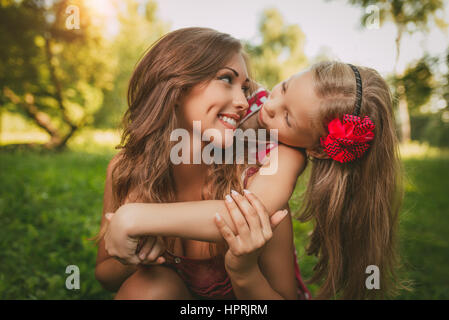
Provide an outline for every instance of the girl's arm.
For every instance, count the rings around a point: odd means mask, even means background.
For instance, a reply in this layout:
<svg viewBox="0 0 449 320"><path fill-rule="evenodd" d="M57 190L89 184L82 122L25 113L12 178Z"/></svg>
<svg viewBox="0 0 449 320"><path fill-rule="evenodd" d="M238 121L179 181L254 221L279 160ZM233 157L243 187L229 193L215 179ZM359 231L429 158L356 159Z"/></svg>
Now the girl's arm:
<svg viewBox="0 0 449 320"><path fill-rule="evenodd" d="M155 235L171 236L203 241L219 242L224 240L214 222L215 215L217 211L234 232L237 232L223 200L204 200L199 201L172 203L133 203L125 204L117 210L114 219L118 218L121 226L126 229L127 236ZM273 157L270 162L276 161L277 170L273 175L261 175L257 173L254 177L248 189L259 197L270 214L274 213L280 209L285 208L294 189L298 178L305 166L305 157L300 151L279 144L277 159Z"/></svg>

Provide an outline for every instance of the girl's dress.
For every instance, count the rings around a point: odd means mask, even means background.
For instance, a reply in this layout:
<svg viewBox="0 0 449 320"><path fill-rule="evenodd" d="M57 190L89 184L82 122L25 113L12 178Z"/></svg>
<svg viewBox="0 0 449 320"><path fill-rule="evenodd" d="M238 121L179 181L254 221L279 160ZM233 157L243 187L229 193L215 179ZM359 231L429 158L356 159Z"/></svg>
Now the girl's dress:
<svg viewBox="0 0 449 320"><path fill-rule="evenodd" d="M232 288L232 284L228 275L225 269L223 256L215 256L208 259L198 259L175 255L166 250L166 260L165 265L175 270L184 281L194 297L198 299L236 299ZM304 283L301 277L299 266L297 260L296 248L293 253L294 257L294 262L295 276L298 288L298 298L301 300L307 300L311 299L311 295ZM250 107L248 112L244 119L245 120L259 111L260 108L267 96L267 92L262 89L257 91L252 98L249 99ZM248 167L242 175L243 186L246 188L248 179L258 171L257 167ZM258 160L262 162L266 155L278 145L272 144L267 146L265 151L257 154Z"/></svg>

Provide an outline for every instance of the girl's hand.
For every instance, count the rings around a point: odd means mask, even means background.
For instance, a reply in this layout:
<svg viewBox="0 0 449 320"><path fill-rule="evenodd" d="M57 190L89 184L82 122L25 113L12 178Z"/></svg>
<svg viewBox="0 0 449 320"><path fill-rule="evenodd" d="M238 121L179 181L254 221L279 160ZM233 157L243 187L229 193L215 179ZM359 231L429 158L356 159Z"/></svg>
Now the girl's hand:
<svg viewBox="0 0 449 320"><path fill-rule="evenodd" d="M166 249L165 243L162 237L158 236L157 237L153 236L145 236L140 239L137 249L136 253L137 253L142 265L148 265L161 264L165 262L165 257L164 259L163 255Z"/></svg>
<svg viewBox="0 0 449 320"><path fill-rule="evenodd" d="M166 248L165 243L162 237L157 236L144 236L139 239L136 248L134 252L137 256L139 260L138 264L146 265L161 264L165 262L165 258L162 256L165 252ZM130 245L129 253L126 247L122 248L125 254L121 256L113 256L117 259L124 264L136 264L137 260L135 258L131 253L131 251L134 245L134 239L128 237ZM105 244L107 248L106 250L112 257L113 255L109 253L114 251L114 245L111 246L111 244L114 239L109 236L107 241L105 235ZM109 223L108 228L109 230L111 221L114 217L114 213L106 213L106 218ZM122 231L126 234L126 229ZM121 247L116 249L121 250Z"/></svg>
<svg viewBox="0 0 449 320"><path fill-rule="evenodd" d="M127 265L130 264L136 265L141 263L141 261L137 255L139 241L140 237L129 237L128 229L133 219L132 212L120 209L124 206L118 209L116 213L107 213L105 216L108 222L107 228L104 237L106 253L118 260L122 263Z"/></svg>
<svg viewBox="0 0 449 320"><path fill-rule="evenodd" d="M287 210L281 210L277 212L270 218L268 212L264 206L256 196L247 190L245 190L245 197L232 190L232 198L227 194L225 203L234 223L238 234L236 236L217 212L215 221L217 226L230 249L226 252L225 259L225 264L226 270L230 273L238 273L243 274L251 272L254 268L258 266L258 258L264 245L272 238L272 228L276 227L287 215Z"/></svg>

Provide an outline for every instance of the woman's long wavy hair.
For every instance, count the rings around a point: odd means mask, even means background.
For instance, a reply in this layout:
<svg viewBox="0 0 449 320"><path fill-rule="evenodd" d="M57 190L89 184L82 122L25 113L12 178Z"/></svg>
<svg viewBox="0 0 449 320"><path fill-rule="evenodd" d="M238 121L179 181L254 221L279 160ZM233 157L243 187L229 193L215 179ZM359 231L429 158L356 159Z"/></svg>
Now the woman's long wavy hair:
<svg viewBox="0 0 449 320"><path fill-rule="evenodd" d="M207 28L184 28L166 34L153 45L138 64L130 80L128 92L128 108L123 119L124 129L120 144L117 148L122 150L113 171L113 191L116 209L127 202L163 203L176 202L172 164L170 160L170 150L177 142L169 140L171 132L180 127L175 108L179 102L195 85L212 80L220 69L237 53L242 53L246 60L240 41L226 34ZM242 193L241 175L245 165L227 164L211 164L208 168L208 176L202 196L203 199L221 199L233 189ZM211 244L209 252L224 253L224 245ZM169 248L173 248L174 238L167 238ZM100 239L104 233L104 229L99 235Z"/></svg>
<svg viewBox="0 0 449 320"><path fill-rule="evenodd" d="M309 283L323 282L316 298L320 299L337 298L350 299L383 298L394 295L399 288L406 288L396 278L399 256L396 250L399 211L403 196L402 173L392 107L392 99L388 85L375 70L358 66L362 81L362 102L360 117L369 116L375 125L375 136L370 148L362 158L350 163L340 163L331 159L313 159L309 182L306 190L299 220L303 222L310 220L314 220L314 227L306 253L319 258ZM346 64L338 62L324 62L311 66L316 94L321 101L318 120L314 124L322 136L327 135L326 126L334 118L342 118L344 114L353 114L355 106L356 82L353 70ZM378 266L380 273L380 290L368 290L364 284L368 276L365 269L370 265Z"/></svg>

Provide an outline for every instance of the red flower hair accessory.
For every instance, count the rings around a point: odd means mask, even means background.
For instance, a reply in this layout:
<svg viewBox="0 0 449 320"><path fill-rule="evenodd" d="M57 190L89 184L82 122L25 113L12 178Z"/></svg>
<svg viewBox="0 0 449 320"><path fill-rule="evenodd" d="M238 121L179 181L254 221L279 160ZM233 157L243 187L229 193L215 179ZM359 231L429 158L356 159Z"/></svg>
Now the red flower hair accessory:
<svg viewBox="0 0 449 320"><path fill-rule="evenodd" d="M342 163L350 162L363 156L363 155L370 146L369 142L375 137L373 131L375 126L369 117L365 116L363 120L358 116L347 114L345 114L341 123L340 119L333 119L328 125L329 134L325 137L321 137L320 141L326 152L332 159Z"/></svg>

